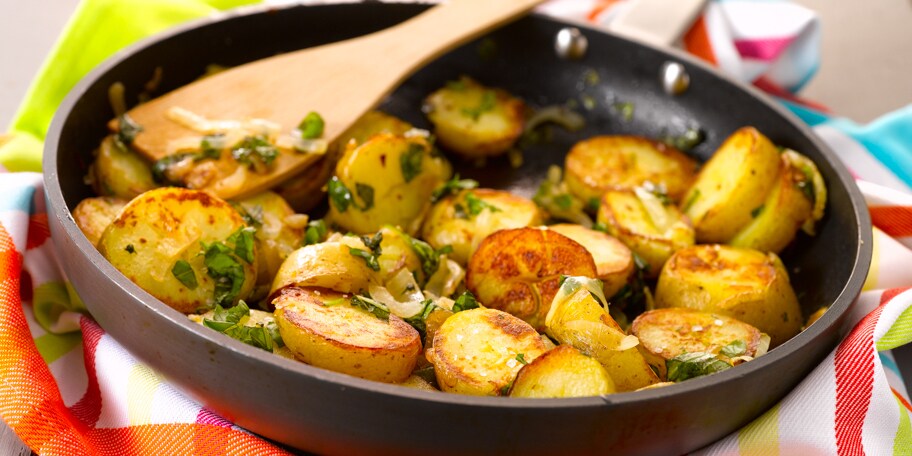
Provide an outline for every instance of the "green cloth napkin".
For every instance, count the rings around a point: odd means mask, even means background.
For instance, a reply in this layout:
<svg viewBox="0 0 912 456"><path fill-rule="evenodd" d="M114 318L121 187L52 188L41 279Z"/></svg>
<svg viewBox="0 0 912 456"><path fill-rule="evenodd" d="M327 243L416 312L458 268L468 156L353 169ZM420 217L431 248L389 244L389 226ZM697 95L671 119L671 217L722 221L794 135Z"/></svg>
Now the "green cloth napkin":
<svg viewBox="0 0 912 456"><path fill-rule="evenodd" d="M26 94L9 128L12 138L0 147L0 165L10 171L40 171L43 143L47 130L59 104L76 83L93 68L119 50L136 41L188 20L209 15L217 11L257 2L260 0L82 0Z"/></svg>

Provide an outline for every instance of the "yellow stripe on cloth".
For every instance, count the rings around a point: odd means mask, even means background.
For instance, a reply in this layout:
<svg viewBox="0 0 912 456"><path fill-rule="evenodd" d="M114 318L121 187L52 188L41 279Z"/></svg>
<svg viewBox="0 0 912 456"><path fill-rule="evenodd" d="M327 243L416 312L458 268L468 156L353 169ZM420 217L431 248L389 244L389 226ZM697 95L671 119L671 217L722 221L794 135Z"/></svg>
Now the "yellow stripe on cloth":
<svg viewBox="0 0 912 456"><path fill-rule="evenodd" d="M908 411L898 397L896 399L900 415L900 420L894 441L893 450L893 455L905 455L912 454L912 426Z"/></svg>
<svg viewBox="0 0 912 456"><path fill-rule="evenodd" d="M882 233L876 228L873 229L872 258L867 277L863 285L862 291L867 291L877 289L880 266L881 254L880 237Z"/></svg>
<svg viewBox="0 0 912 456"><path fill-rule="evenodd" d="M138 363L133 366L130 372L128 382L127 409L129 421L132 426L150 424L153 404L156 392L162 381L153 371L144 365Z"/></svg>
<svg viewBox="0 0 912 456"><path fill-rule="evenodd" d="M778 429L780 404L777 404L760 417L749 424L739 431L738 436L739 451L741 456L779 456L779 436Z"/></svg>

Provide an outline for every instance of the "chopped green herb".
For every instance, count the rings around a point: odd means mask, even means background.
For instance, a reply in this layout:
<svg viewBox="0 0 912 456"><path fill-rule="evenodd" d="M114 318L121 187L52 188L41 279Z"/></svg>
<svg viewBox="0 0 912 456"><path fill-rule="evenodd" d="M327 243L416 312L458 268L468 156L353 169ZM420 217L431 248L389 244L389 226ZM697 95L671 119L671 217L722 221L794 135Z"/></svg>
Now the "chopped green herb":
<svg viewBox="0 0 912 456"><path fill-rule="evenodd" d="M500 395L503 396L508 396L512 387L514 383L515 379L514 380L500 388Z"/></svg>
<svg viewBox="0 0 912 456"><path fill-rule="evenodd" d="M198 161L205 159L213 159L217 160L221 157L220 147L215 147L212 143L221 144L224 140L224 134L217 134L204 136L201 141L200 148L200 153L193 160Z"/></svg>
<svg viewBox="0 0 912 456"><path fill-rule="evenodd" d="M242 319L249 316L250 311L243 299L235 306L226 310L222 306L217 305L212 319L204 319L202 323L206 326L247 344L266 350L272 351L274 347L280 347L284 344L275 321L271 319L263 323L250 326L241 324Z"/></svg>
<svg viewBox="0 0 912 456"><path fill-rule="evenodd" d="M192 290L197 288L198 282L194 271L189 263L184 260L177 260L171 270L173 276L185 286Z"/></svg>
<svg viewBox="0 0 912 456"><path fill-rule="evenodd" d="M400 156L400 166L403 177L407 184L421 173L422 161L424 154L424 147L420 144L412 143L408 145L408 150Z"/></svg>
<svg viewBox="0 0 912 456"><path fill-rule="evenodd" d="M252 264L254 260L254 235L255 229L248 227L242 227L233 233L227 238L227 242L234 244L234 253L249 264Z"/></svg>
<svg viewBox="0 0 912 456"><path fill-rule="evenodd" d="M409 236L408 239L413 250L422 262L422 270L427 278L435 273L439 267L441 255L452 252L452 246L447 245L440 249L436 250L426 242Z"/></svg>
<svg viewBox="0 0 912 456"><path fill-rule="evenodd" d="M629 122L633 118L635 105L631 102L618 102L613 105L615 110L620 114L622 118L625 122Z"/></svg>
<svg viewBox="0 0 912 456"><path fill-rule="evenodd" d="M378 232L373 238L366 236L360 236L360 238L370 251L366 251L362 249L350 247L349 251L351 255L362 258L370 269L378 272L380 269L378 258L383 253L380 245L382 240L382 233Z"/></svg>
<svg viewBox="0 0 912 456"><path fill-rule="evenodd" d="M326 240L328 232L327 226L324 220L318 219L309 222L306 229L304 239L304 245L310 245L322 242Z"/></svg>
<svg viewBox="0 0 912 456"><path fill-rule="evenodd" d="M245 221L245 224L251 227L260 227L263 223L263 207L260 205L253 205L248 209L237 203L232 203L232 205Z"/></svg>
<svg viewBox="0 0 912 456"><path fill-rule="evenodd" d="M468 219L468 214L467 214L465 209L462 205L458 203L454 205L454 217L458 218L459 219Z"/></svg>
<svg viewBox="0 0 912 456"><path fill-rule="evenodd" d="M650 266L648 262L635 252L632 252L632 254L636 268L641 271L645 274L649 274Z"/></svg>
<svg viewBox="0 0 912 456"><path fill-rule="evenodd" d="M587 94L583 94L580 98L582 104L585 109L591 111L596 107L596 99L591 96Z"/></svg>
<svg viewBox="0 0 912 456"><path fill-rule="evenodd" d="M353 197L351 191L335 176L331 178L328 184L328 194L331 202L340 213L344 213L353 202Z"/></svg>
<svg viewBox="0 0 912 456"><path fill-rule="evenodd" d="M446 81L446 88L453 91L462 91L466 89L466 82L462 79L457 80Z"/></svg>
<svg viewBox="0 0 912 456"><path fill-rule="evenodd" d="M468 192L466 195L466 201L469 213L473 216L479 215L484 209L488 209L492 212L499 212L500 209L490 204L479 198L472 192Z"/></svg>
<svg viewBox="0 0 912 456"><path fill-rule="evenodd" d="M689 151L704 141L705 137L702 131L697 128L689 128L683 135L675 136L668 135L663 138L662 142L668 145L676 148L682 151Z"/></svg>
<svg viewBox="0 0 912 456"><path fill-rule="evenodd" d="M799 168L804 175L805 179L794 184L801 190L807 199L813 204L816 202L816 193L813 182L814 182L814 173L808 166L803 166Z"/></svg>
<svg viewBox="0 0 912 456"><path fill-rule="evenodd" d="M181 185L183 183L172 181L168 178L167 173L169 168L189 157L196 157L197 153L178 153L176 154L168 155L154 162L152 168L152 172L153 178L156 182L172 186Z"/></svg>
<svg viewBox="0 0 912 456"><path fill-rule="evenodd" d="M214 242L210 244L203 243L204 264L207 270L207 274L215 280L215 302L219 305L230 305L239 294L246 279L243 267L239 261L232 255L233 250L221 242Z"/></svg>
<svg viewBox="0 0 912 456"><path fill-rule="evenodd" d="M246 136L240 143L231 148L232 155L237 162L247 165L257 171L261 171L268 166L278 157L279 151L275 146L268 142L264 135Z"/></svg>
<svg viewBox="0 0 912 456"><path fill-rule="evenodd" d="M522 364L525 365L529 364L528 363L524 358L524 354L522 353L518 353L515 358L518 361Z"/></svg>
<svg viewBox="0 0 912 456"><path fill-rule="evenodd" d="M732 342L725 346L721 348L719 353L724 356L729 358L733 358L739 356L744 355L747 349L747 345L745 341L739 339Z"/></svg>
<svg viewBox="0 0 912 456"><path fill-rule="evenodd" d="M586 206L586 210L593 213L597 212L600 206L600 199L594 197L589 199Z"/></svg>
<svg viewBox="0 0 912 456"><path fill-rule="evenodd" d="M564 210L568 210L571 208L573 201L572 197L568 194L560 194L554 198L554 201L560 209Z"/></svg>
<svg viewBox="0 0 912 456"><path fill-rule="evenodd" d="M390 310L383 304L368 297L356 295L351 297L351 304L368 312L383 320L389 320Z"/></svg>
<svg viewBox="0 0 912 456"><path fill-rule="evenodd" d="M492 90L487 90L483 92L480 102L476 107L470 108L463 108L462 113L467 116L470 117L475 121L477 121L483 113L493 110L496 105L496 93Z"/></svg>
<svg viewBox="0 0 912 456"><path fill-rule="evenodd" d="M584 73L584 80L585 84L589 86L593 86L597 85L600 81L600 76L596 70L589 68Z"/></svg>
<svg viewBox="0 0 912 456"><path fill-rule="evenodd" d="M326 307L332 307L343 304L344 303L348 301L348 298L344 297L340 297L331 300L325 301L323 302L323 306Z"/></svg>
<svg viewBox="0 0 912 456"><path fill-rule="evenodd" d="M751 211L751 218L755 218L760 215L763 211L765 206L764 205L760 205Z"/></svg>
<svg viewBox="0 0 912 456"><path fill-rule="evenodd" d="M359 209L363 212L371 209L374 205L374 190L372 186L358 182L355 183L356 191L358 197L362 200L363 204Z"/></svg>
<svg viewBox="0 0 912 456"><path fill-rule="evenodd" d="M692 206L700 196L700 190L695 188L681 209L683 212L687 212Z"/></svg>
<svg viewBox="0 0 912 456"><path fill-rule="evenodd" d="M118 128L116 138L121 144L129 146L134 141L137 134L143 131L143 127L134 121L128 114L124 113L119 117Z"/></svg>
<svg viewBox="0 0 912 456"><path fill-rule="evenodd" d="M460 190L473 189L478 187L478 182L470 179L461 179L458 173L455 176L444 184L433 191L430 202L435 203L441 199Z"/></svg>
<svg viewBox="0 0 912 456"><path fill-rule="evenodd" d="M427 328L426 321L428 317L437 307L433 300L428 299L423 302L424 307L421 311L411 317L403 319L403 320L417 330L422 340L425 340Z"/></svg>
<svg viewBox="0 0 912 456"><path fill-rule="evenodd" d="M452 308L452 312L455 313L467 310L474 309L480 307L474 295L470 291L466 290L456 300Z"/></svg>
<svg viewBox="0 0 912 456"><path fill-rule="evenodd" d="M710 353L693 352L691 353L684 353L666 361L667 373L667 380L677 382L726 370L732 366Z"/></svg>
<svg viewBox="0 0 912 456"><path fill-rule="evenodd" d="M379 255L381 254L381 244L383 237L382 232L377 232L372 238L365 235L360 236L361 241L366 245L374 254Z"/></svg>
<svg viewBox="0 0 912 456"><path fill-rule="evenodd" d="M599 232L607 233L608 231L608 226L601 222L598 222L594 224L592 229L596 231L601 231Z"/></svg>
<svg viewBox="0 0 912 456"><path fill-rule="evenodd" d="M129 253L131 254L135 254L135 252L136 252L133 244L128 244L125 248L124 250Z"/></svg>
<svg viewBox="0 0 912 456"><path fill-rule="evenodd" d="M323 118L316 112L310 111L300 123L297 129L300 131L302 139L316 139L321 137L324 133L325 123Z"/></svg>

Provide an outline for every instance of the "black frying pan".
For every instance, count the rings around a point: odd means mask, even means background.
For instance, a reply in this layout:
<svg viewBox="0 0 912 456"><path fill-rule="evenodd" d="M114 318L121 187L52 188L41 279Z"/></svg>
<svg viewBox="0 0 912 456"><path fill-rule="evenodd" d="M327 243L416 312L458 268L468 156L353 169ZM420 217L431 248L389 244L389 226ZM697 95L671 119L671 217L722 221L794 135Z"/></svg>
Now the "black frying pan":
<svg viewBox="0 0 912 456"><path fill-rule="evenodd" d="M263 9L183 26L126 50L99 67L78 85L63 103L48 133L44 163L52 235L71 280L96 319L117 340L191 396L240 425L275 440L319 453L457 454L471 452L541 454L592 453L678 454L699 448L743 426L784 396L834 347L847 330L846 311L860 290L872 255L870 222L858 189L835 156L794 117L752 89L728 79L692 59L591 30L583 30L589 41L589 53L580 62L557 59L552 40L565 23L537 16L528 17L489 36L497 49L493 56L478 52L478 42L470 43L421 70L383 103L382 108L419 126L428 127L419 109L424 95L464 73L489 85L500 86L538 106L561 103L588 93L597 102L582 132L555 131L553 141L528 147L523 167L515 169L496 159L483 170L460 164L461 172L491 186L531 195L550 164L562 164L564 154L575 141L595 134L626 133L659 138L699 127L706 139L691 152L705 160L726 136L742 125L754 125L776 143L803 152L816 162L830 189L827 213L815 238L801 236L783 256L806 314L824 304L831 310L807 330L757 360L720 373L660 389L587 398L543 400L477 397L425 392L353 378L283 359L200 327L134 285L109 264L79 231L68 211L92 192L83 182L92 152L106 132L105 123L112 117L106 89L117 80L125 83L131 101L159 65L163 70L162 91L170 90L198 78L208 63L232 65L286 51L347 38L393 25L427 8L419 5L366 3L343 5ZM667 60L683 63L691 78L690 89L678 97L666 95L659 85L659 69ZM628 122L611 105L615 102L631 102L636 109ZM590 69L600 76L599 84L589 87L583 80Z"/></svg>

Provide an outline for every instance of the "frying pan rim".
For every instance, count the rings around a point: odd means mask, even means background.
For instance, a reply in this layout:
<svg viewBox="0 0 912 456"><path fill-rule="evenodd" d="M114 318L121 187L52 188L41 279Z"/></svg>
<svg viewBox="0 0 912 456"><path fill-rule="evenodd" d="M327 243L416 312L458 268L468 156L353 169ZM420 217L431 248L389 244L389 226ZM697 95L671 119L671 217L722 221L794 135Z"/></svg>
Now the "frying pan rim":
<svg viewBox="0 0 912 456"><path fill-rule="evenodd" d="M184 23L142 40L115 53L91 71L76 84L60 105L48 130L44 151L44 182L48 207L63 228L66 235L87 258L106 275L113 285L121 289L160 318L201 340L240 356L269 364L273 367L337 386L392 396L405 400L430 401L470 407L549 408L554 407L585 408L636 402L649 402L738 380L785 358L829 329L846 313L862 287L872 258L872 235L870 218L860 191L846 168L828 146L816 136L810 128L785 108L757 89L734 79L694 57L676 49L657 47L584 24L533 13L537 20L580 28L584 33L607 34L636 46L644 47L688 66L695 66L744 92L787 121L817 148L837 175L840 186L845 188L851 202L858 234L855 263L848 279L831 305L836 312L827 312L814 324L767 354L737 368L661 388L593 397L553 399L530 399L472 396L424 391L362 379L326 370L276 356L261 356L263 351L213 331L201 331L200 326L152 296L124 276L105 259L79 230L65 202L57 175L57 151L63 128L76 104L93 84L110 70L144 49L192 30L241 16L266 15L301 8L318 8L357 7L359 4L321 4L315 5L290 4L281 6L263 5L241 7ZM397 6L413 7L418 12L431 6L427 3L388 2ZM842 333L845 328L834 328Z"/></svg>

